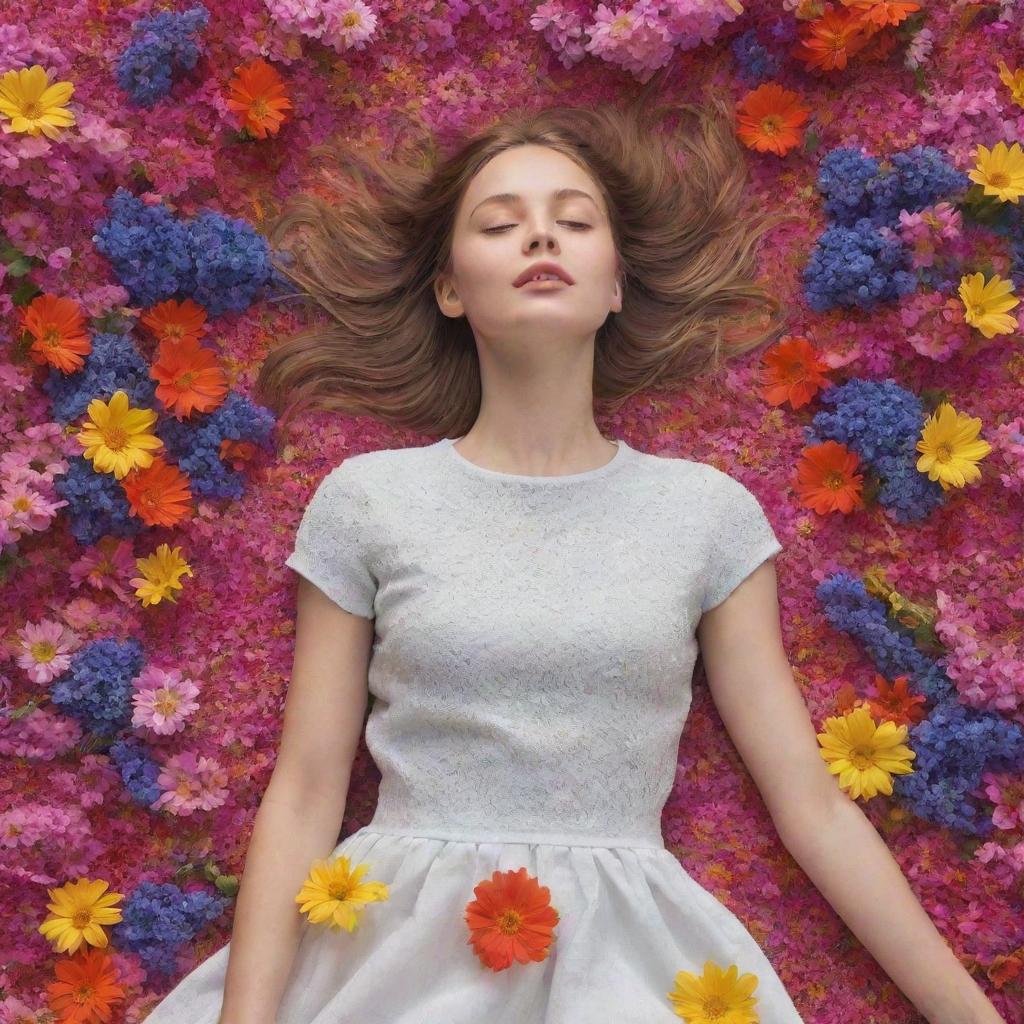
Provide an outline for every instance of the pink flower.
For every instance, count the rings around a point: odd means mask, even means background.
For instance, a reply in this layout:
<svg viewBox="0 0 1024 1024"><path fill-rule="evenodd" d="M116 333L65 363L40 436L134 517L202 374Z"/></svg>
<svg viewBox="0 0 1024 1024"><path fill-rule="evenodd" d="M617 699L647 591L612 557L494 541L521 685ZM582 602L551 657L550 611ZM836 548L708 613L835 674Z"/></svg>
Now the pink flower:
<svg viewBox="0 0 1024 1024"><path fill-rule="evenodd" d="M170 735L185 729L185 719L200 707L193 699L199 692L199 687L190 679L183 679L180 669L165 670L152 666L147 666L135 681L136 692L132 699L134 711L132 721L133 726L142 727L161 735Z"/></svg>
<svg viewBox="0 0 1024 1024"><path fill-rule="evenodd" d="M47 263L50 268L54 270L61 270L69 265L72 255L72 249L68 246L63 246L51 252L47 259Z"/></svg>
<svg viewBox="0 0 1024 1024"><path fill-rule="evenodd" d="M987 771L981 775L984 794L996 806L992 816L993 823L998 829L1011 830L1024 825L1024 785L1014 777L1006 773L995 773Z"/></svg>
<svg viewBox="0 0 1024 1024"><path fill-rule="evenodd" d="M41 684L49 683L68 669L71 663L70 655L78 647L79 637L63 624L54 620L44 620L39 623L28 623L15 633L21 640L22 653L17 657L18 665L25 670L33 682Z"/></svg>
<svg viewBox="0 0 1024 1024"><path fill-rule="evenodd" d="M6 521L11 530L25 534L44 531L52 523L58 509L69 504L66 500L51 501L27 483L22 481L4 483L0 499L0 518Z"/></svg>
<svg viewBox="0 0 1024 1024"><path fill-rule="evenodd" d="M188 816L197 810L210 810L222 805L227 797L227 773L216 760L188 751L171 756L162 768L156 782L164 792L150 805L153 811L165 807L172 813L181 816Z"/></svg>

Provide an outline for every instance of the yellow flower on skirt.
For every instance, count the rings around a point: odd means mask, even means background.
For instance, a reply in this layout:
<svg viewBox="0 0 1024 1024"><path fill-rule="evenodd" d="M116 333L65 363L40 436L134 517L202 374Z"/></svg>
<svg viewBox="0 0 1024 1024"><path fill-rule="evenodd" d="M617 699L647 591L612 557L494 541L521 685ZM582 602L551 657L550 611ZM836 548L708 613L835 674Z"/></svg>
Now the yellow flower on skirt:
<svg viewBox="0 0 1024 1024"><path fill-rule="evenodd" d="M316 860L296 899L302 913L306 913L311 923L326 924L333 929L345 928L351 933L357 924L357 915L367 903L389 899L388 885L378 882L362 882L361 880L370 867L366 864L361 864L352 869L348 858L343 855L332 861Z"/></svg>
<svg viewBox="0 0 1024 1024"><path fill-rule="evenodd" d="M699 976L686 971L679 971L676 976L674 989L668 993L669 1000L673 1002L675 1014L690 1024L758 1024L760 1018L755 1006L757 1000L752 994L758 983L757 975L750 973L738 974L737 964L731 964L725 972L715 961L708 960L704 963L703 974Z"/></svg>

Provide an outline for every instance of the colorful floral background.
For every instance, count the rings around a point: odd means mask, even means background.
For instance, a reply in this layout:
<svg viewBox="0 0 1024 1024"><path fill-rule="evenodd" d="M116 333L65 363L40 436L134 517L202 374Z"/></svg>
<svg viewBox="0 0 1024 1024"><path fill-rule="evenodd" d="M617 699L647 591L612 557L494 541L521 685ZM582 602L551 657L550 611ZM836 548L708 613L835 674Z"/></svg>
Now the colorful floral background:
<svg viewBox="0 0 1024 1024"><path fill-rule="evenodd" d="M1017 295L1024 284L1024 14L1014 1L639 0L612 6L580 2L235 0L230 5L31 0L0 15L0 387L0 574L5 586L0 731L0 1022L139 1020L183 974L226 942L252 822L274 763L292 649L295 579L283 566L300 513L319 479L352 452L430 443L369 419L309 413L285 434L252 391L261 359L302 321L272 266L265 225L311 170L310 147L338 133L391 151L415 119L447 142L511 107L615 99L660 76L660 98L696 101L712 82L732 94L757 200L794 215L761 248L763 272L794 312L787 336L685 392L636 398L600 426L643 450L707 461L739 478L760 497L785 548L778 561L785 642L835 781L865 808L936 924L1010 1024L1024 1022L1024 369ZM665 840L695 878L736 913L766 950L807 1022L900 1024L921 1019L782 848L758 795L700 684L680 751L677 786L664 813ZM371 819L378 775L363 746L356 763L342 835Z"/></svg>

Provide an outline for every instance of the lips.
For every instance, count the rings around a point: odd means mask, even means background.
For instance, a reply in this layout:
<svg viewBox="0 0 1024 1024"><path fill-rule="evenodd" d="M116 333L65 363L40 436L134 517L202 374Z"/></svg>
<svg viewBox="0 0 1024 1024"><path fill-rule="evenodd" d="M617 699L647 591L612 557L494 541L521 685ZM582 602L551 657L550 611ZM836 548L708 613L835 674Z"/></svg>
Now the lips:
<svg viewBox="0 0 1024 1024"><path fill-rule="evenodd" d="M549 261L534 263L521 273L512 284L516 287L521 287L538 275L543 274L555 275L569 285L575 284L572 277L561 267L557 264Z"/></svg>

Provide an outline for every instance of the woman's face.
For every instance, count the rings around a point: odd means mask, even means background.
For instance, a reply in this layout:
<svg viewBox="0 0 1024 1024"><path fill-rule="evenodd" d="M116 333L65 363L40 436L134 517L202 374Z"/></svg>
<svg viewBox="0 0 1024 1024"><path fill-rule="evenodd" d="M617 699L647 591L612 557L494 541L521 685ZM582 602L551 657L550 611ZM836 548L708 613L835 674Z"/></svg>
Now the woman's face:
<svg viewBox="0 0 1024 1024"><path fill-rule="evenodd" d="M621 275L607 211L596 183L579 165L558 151L532 143L503 151L489 161L471 181L457 211L453 243L453 273L435 284L440 309L448 316L466 316L478 340L531 345L590 339L611 313L622 309ZM552 262L564 269L573 283L518 287L514 283L529 266L541 261ZM574 190L558 197L559 190Z"/></svg>

